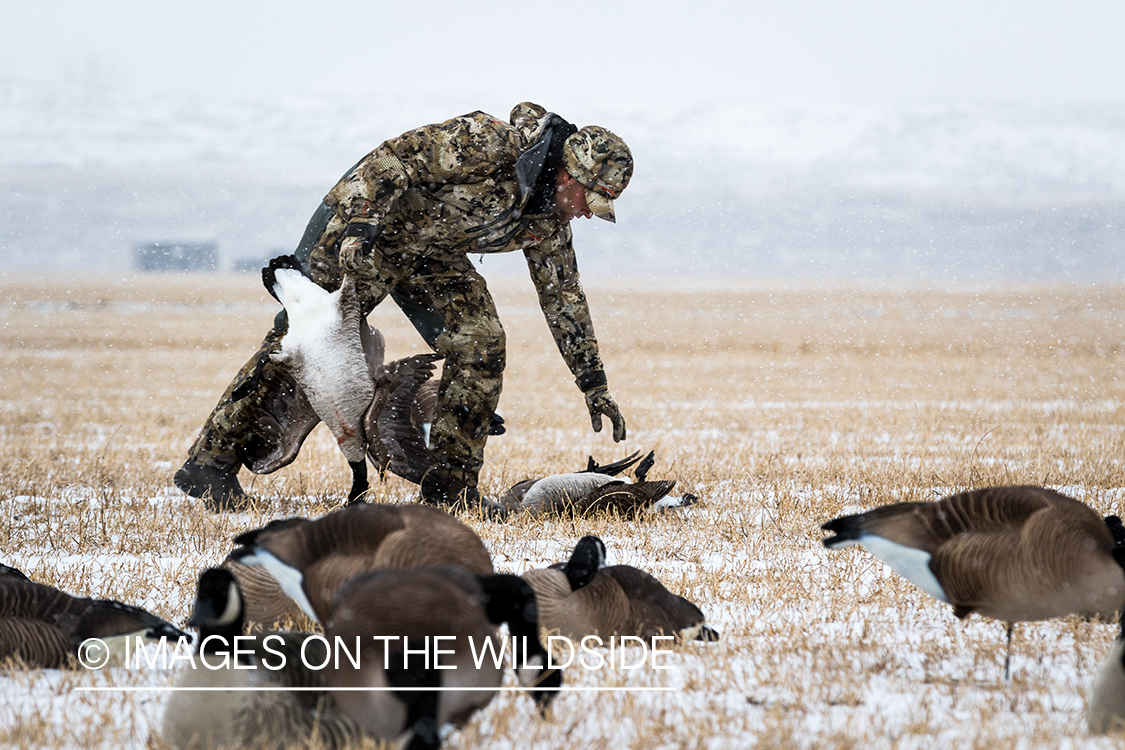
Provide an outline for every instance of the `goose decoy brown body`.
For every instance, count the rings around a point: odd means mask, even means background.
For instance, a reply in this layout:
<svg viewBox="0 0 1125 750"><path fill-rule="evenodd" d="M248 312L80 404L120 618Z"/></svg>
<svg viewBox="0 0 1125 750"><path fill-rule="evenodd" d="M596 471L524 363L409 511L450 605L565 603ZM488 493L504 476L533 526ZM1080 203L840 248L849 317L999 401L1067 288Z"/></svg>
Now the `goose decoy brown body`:
<svg viewBox="0 0 1125 750"><path fill-rule="evenodd" d="M706 625L703 612L690 601L667 590L655 577L634 567L625 565L605 566L605 545L599 537L585 536L577 543L568 562L545 568L526 571L521 577L534 589L539 607L540 624L546 631L577 641L590 634L605 637L627 635L649 638L658 635L668 635L691 639L710 641L718 640L720 634Z"/></svg>
<svg viewBox="0 0 1125 750"><path fill-rule="evenodd" d="M75 664L84 641L91 638L101 639L110 653L102 653L100 645L84 654L88 664L123 663L126 639L140 637L147 641L156 641L165 636L173 648L184 633L167 622L140 608L111 600L76 597L49 586L32 581L16 568L0 565L0 661L15 657L30 667L59 668Z"/></svg>
<svg viewBox="0 0 1125 750"><path fill-rule="evenodd" d="M1122 535L1120 520L1113 516L1105 519L1084 503L1047 488L1028 486L985 488L956 494L934 502L900 503L830 520L821 527L834 534L823 542L831 550L858 544L886 563L896 572L935 598L952 605L954 615L963 619L973 612L1009 623L1009 647L1012 623L1046 619L1074 614L1112 618L1125 605L1125 549L1114 535Z"/></svg>
<svg viewBox="0 0 1125 750"><path fill-rule="evenodd" d="M201 572L196 599L189 625L200 629L195 658L184 668L166 705L161 730L164 742L177 750L217 750L221 748L314 746L328 750L350 747L363 739L363 732L355 722L338 710L331 696L324 689L327 669L312 669L309 665L324 664L331 656L324 640L301 632L268 633L253 637L243 637L244 613L239 586L229 571L215 568ZM232 656L236 636L239 655L237 662Z"/></svg>
<svg viewBox="0 0 1125 750"><path fill-rule="evenodd" d="M273 521L265 527L239 535L234 541L240 546L227 559L247 565L261 565L272 575L284 592L307 614L323 624L341 584L353 577L377 569L454 566L478 575L493 574L492 558L480 537L462 522L442 510L422 505L390 505L359 503L341 508L317 519L293 518Z"/></svg>
<svg viewBox="0 0 1125 750"><path fill-rule="evenodd" d="M1089 702L1087 714L1089 732L1097 734L1125 731L1125 617L1122 617L1120 634L1112 646L1100 669L1095 681Z"/></svg>
<svg viewBox="0 0 1125 750"><path fill-rule="evenodd" d="M697 499L690 494L674 501L666 501L667 497L676 484L674 480L647 481L647 473L654 463L654 453L650 452L644 459L636 452L619 461L599 466L591 456L586 471L558 474L521 481L509 488L500 499L500 504L509 511L525 512L537 516L556 514L584 515L605 512L631 516L663 506L671 507L691 504ZM639 461L635 474L638 481L632 482L619 475Z"/></svg>
<svg viewBox="0 0 1125 750"><path fill-rule="evenodd" d="M490 702L502 679L502 664L488 657L478 660L491 640L492 655L515 645L514 661L521 684L537 688L531 695L544 710L562 682L559 670L544 671L547 656L539 638L535 593L524 581L513 575L475 576L460 568L417 568L374 571L345 583L324 628L329 640L362 644L358 664L343 661L326 676L329 689L345 689L332 693L336 703L371 735L392 741L408 731L412 734L411 748L435 748L439 746L438 731L444 724L462 727L474 713ZM441 692L398 693L363 689L390 687L441 688ZM507 622L509 640L498 637L497 626ZM440 657L431 650L439 643L442 650Z"/></svg>

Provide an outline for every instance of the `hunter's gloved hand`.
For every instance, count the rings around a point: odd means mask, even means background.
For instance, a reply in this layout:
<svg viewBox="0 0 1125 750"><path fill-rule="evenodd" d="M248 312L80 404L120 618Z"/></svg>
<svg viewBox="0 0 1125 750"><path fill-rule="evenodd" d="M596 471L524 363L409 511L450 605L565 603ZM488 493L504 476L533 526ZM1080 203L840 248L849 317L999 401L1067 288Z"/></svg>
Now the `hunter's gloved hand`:
<svg viewBox="0 0 1125 750"><path fill-rule="evenodd" d="M613 438L615 442L620 442L626 439L626 427L625 422L616 403L609 394L607 386L598 386L584 393L588 410L591 417L592 427L595 432L600 432L602 428L602 418L603 414L611 420L613 427Z"/></svg>
<svg viewBox="0 0 1125 750"><path fill-rule="evenodd" d="M354 221L346 227L341 241L338 258L342 270L348 273L360 275L373 275L378 269L374 267L376 254L372 250L374 241L381 231L381 227L377 224Z"/></svg>

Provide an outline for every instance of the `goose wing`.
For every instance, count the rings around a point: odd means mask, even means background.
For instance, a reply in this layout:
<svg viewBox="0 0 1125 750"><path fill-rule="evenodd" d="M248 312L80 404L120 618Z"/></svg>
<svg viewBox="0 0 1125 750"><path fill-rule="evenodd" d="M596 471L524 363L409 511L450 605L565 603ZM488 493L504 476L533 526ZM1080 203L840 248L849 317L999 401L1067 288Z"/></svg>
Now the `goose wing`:
<svg viewBox="0 0 1125 750"><path fill-rule="evenodd" d="M59 628L37 619L17 617L0 617L0 662L8 658L20 659L28 666L42 668L61 668L69 663L72 655L71 640Z"/></svg>
<svg viewBox="0 0 1125 750"><path fill-rule="evenodd" d="M670 493L676 483L675 479L632 483L616 483L604 485L594 490L574 504L570 510L577 515L590 515L602 512L619 514L623 516L634 516L645 511Z"/></svg>
<svg viewBox="0 0 1125 750"><path fill-rule="evenodd" d="M273 472L291 463L296 457L304 441L320 421L307 396L292 375L279 366L269 366L262 369L262 377L267 383L266 391L259 407L254 410L252 421L252 437L240 448L239 457L255 473L264 474Z"/></svg>
<svg viewBox="0 0 1125 750"><path fill-rule="evenodd" d="M370 458L382 470L389 469L397 475L414 483L420 483L423 475L432 465L432 459L426 444L426 436L420 428L419 414L426 406L418 403L420 390L431 381L436 365L442 356L435 354L422 354L394 361L386 366L376 386L377 395L365 416ZM423 398L430 399L429 394L423 394Z"/></svg>
<svg viewBox="0 0 1125 750"><path fill-rule="evenodd" d="M640 451L636 451L622 459L617 461L602 465L597 464L592 456L589 457L586 472L605 474L611 476L615 476L631 467L640 460Z"/></svg>

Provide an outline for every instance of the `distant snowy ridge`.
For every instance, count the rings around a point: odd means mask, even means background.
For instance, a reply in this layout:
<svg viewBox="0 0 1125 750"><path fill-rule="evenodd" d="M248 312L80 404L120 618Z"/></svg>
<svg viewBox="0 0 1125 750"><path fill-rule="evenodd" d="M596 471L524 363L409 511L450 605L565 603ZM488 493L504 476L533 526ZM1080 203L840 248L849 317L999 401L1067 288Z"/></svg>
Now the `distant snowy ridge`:
<svg viewBox="0 0 1125 750"><path fill-rule="evenodd" d="M637 160L636 174L621 203L617 227L581 222L575 231L584 273L623 273L640 265L654 273L907 277L1125 279L1125 106L1038 105L1014 102L894 103L742 102L731 100L698 109L664 102L656 109L624 103L616 111L561 112L576 121L602 123L627 139ZM133 246L155 240L204 240L218 243L224 266L247 265L293 247L316 204L343 171L382 140L407 129L479 107L505 118L512 103L387 99L345 103L324 98L222 100L165 93L146 95L73 83L39 87L0 79L0 268L128 268ZM483 269L518 272L520 259L487 258Z"/></svg>

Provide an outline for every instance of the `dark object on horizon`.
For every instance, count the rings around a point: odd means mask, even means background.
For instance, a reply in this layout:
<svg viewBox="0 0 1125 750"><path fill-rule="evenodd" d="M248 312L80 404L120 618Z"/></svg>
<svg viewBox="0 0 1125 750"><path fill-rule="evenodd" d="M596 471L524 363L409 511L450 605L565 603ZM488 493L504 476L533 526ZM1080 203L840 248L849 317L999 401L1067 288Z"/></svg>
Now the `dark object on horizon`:
<svg viewBox="0 0 1125 750"><path fill-rule="evenodd" d="M212 272L218 269L217 243L213 242L194 243L171 241L161 241L137 245L134 249L134 266L136 270L147 272L186 271L201 271Z"/></svg>

